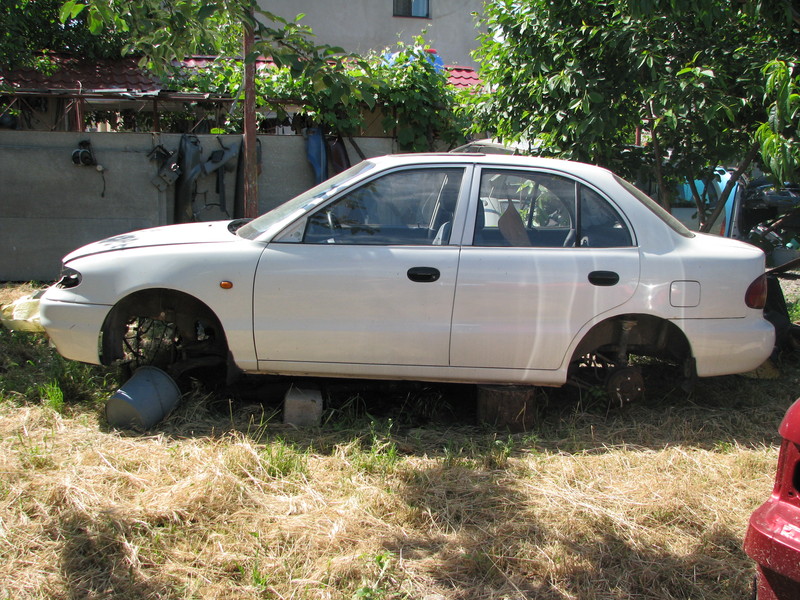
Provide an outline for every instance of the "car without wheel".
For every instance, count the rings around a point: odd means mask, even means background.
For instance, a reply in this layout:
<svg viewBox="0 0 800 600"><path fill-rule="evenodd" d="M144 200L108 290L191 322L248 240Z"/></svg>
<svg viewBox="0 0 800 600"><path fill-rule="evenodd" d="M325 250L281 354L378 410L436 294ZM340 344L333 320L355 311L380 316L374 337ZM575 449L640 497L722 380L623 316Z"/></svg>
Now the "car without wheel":
<svg viewBox="0 0 800 600"><path fill-rule="evenodd" d="M686 379L746 372L759 366L773 350L774 329L763 317L766 288L763 251L739 241L691 232L639 190L603 168L574 162L518 156L449 153L393 155L366 160L255 219L165 226L120 235L82 247L64 258L62 276L41 298L41 321L63 357L91 363L162 366L174 375L219 364L244 372L284 375L559 386L567 382L588 385L585 373L601 373L612 396L625 402L641 394L643 383L635 356L656 357L678 366Z"/></svg>

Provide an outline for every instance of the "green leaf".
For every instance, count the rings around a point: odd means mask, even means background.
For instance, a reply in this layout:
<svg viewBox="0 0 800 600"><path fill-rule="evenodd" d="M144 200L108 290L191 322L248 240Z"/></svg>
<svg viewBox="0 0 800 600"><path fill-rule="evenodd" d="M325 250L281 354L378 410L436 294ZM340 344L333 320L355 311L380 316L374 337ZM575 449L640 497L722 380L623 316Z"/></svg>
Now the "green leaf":
<svg viewBox="0 0 800 600"><path fill-rule="evenodd" d="M96 35L100 33L102 29L103 25L102 19L96 10L90 9L88 15L87 22L87 26L92 34Z"/></svg>
<svg viewBox="0 0 800 600"><path fill-rule="evenodd" d="M59 12L59 19L61 23L65 23L68 19L75 19L86 7L86 5L75 0L69 0L63 4Z"/></svg>
<svg viewBox="0 0 800 600"><path fill-rule="evenodd" d="M216 13L218 9L218 5L214 2L210 2L205 4L198 10L196 18L201 22L207 19Z"/></svg>
<svg viewBox="0 0 800 600"><path fill-rule="evenodd" d="M322 76L314 78L312 86L314 92L318 93L324 90L327 90L329 86L326 83L323 77Z"/></svg>

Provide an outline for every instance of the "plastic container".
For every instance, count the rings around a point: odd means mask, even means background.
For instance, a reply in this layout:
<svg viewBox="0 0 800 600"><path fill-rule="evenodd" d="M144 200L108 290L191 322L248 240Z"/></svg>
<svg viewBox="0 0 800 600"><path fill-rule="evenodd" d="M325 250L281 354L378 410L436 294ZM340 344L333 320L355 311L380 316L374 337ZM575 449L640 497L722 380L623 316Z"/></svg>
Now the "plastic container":
<svg viewBox="0 0 800 600"><path fill-rule="evenodd" d="M169 414L176 406L181 396L179 388L173 379L162 370L151 366L144 366L137 369L131 378L110 397L106 404L106 417L109 424L114 427L129 429L146 430L154 426Z"/></svg>

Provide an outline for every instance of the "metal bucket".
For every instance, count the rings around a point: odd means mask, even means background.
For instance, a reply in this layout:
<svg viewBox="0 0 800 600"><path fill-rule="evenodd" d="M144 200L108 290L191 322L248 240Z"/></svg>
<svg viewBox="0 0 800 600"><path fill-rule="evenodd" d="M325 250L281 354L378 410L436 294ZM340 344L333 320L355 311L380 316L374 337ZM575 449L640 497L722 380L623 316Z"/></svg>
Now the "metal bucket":
<svg viewBox="0 0 800 600"><path fill-rule="evenodd" d="M137 369L131 378L110 397L106 404L106 417L109 424L114 427L142 430L147 430L165 418L176 406L180 398L180 391L174 380L162 370L151 366L144 366Z"/></svg>

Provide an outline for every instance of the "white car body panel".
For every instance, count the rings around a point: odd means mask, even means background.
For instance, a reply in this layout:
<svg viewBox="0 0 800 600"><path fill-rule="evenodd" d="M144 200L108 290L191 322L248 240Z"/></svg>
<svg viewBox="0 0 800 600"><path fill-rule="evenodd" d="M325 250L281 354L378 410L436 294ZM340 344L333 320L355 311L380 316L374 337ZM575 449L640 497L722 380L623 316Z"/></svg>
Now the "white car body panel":
<svg viewBox="0 0 800 600"><path fill-rule="evenodd" d="M458 367L480 367L547 370L561 367L573 338L583 325L628 301L636 290L639 278L639 253L637 248L603 249L573 248L471 248L463 248L453 315L451 365ZM589 282L590 272L612 270L620 275L620 282L613 286L596 286Z"/></svg>
<svg viewBox="0 0 800 600"><path fill-rule="evenodd" d="M272 243L264 253L258 267L254 289L254 326L256 349L260 367L269 368L268 361L319 362L331 363L447 366L451 316L460 249L454 247L326 245ZM406 272L415 267L437 268L442 275L437 281L420 283L409 280ZM320 302L324 303L325 311L319 310Z"/></svg>
<svg viewBox="0 0 800 600"><path fill-rule="evenodd" d="M53 286L47 291L43 317L43 324L62 356L86 362L99 363L97 339L104 320L115 303L133 293L154 287L182 291L199 299L213 310L222 323L237 365L244 370L257 370L253 344L252 321L252 285L257 262L265 247L263 243L239 239L228 234L228 241L211 243L199 242L173 245L167 254L163 245L128 248L121 252L105 251L95 255L85 255L70 262L72 268L87 271L86 265L90 262L93 275L75 289L63 290ZM68 329L63 331L60 324L65 322L84 323L83 330L93 329L94 343L87 349L87 339L73 338ZM232 289L221 289L221 281L231 281ZM83 317L84 312L90 312L92 317ZM168 234L169 228L158 228Z"/></svg>
<svg viewBox="0 0 800 600"><path fill-rule="evenodd" d="M227 222L168 226L126 234L85 246L65 257L65 266L82 274L81 284L69 288L51 287L41 300L42 323L63 356L98 364L98 340L109 310L129 295L151 289L175 291L198 299L220 320L233 362L244 371L298 375L557 385L564 383L574 351L596 324L620 315L647 315L674 323L686 337L701 376L742 372L757 367L772 351L774 332L761 310L748 308L743 300L748 286L765 271L763 252L738 241L703 235L683 236L627 191L610 172L588 165L528 157L468 155L400 155L370 159L371 165L331 189L291 206L248 240L229 231ZM619 212L631 234L631 244L624 247L474 247L479 180L485 168L556 173L600 194ZM309 215L320 213L352 191L394 169L463 168L458 202L450 221L450 240L439 247L428 242L374 244L306 243L302 237ZM416 266L438 270L439 278L430 282L410 281L408 271ZM593 285L588 278L595 271L614 273L620 278L615 285Z"/></svg>

